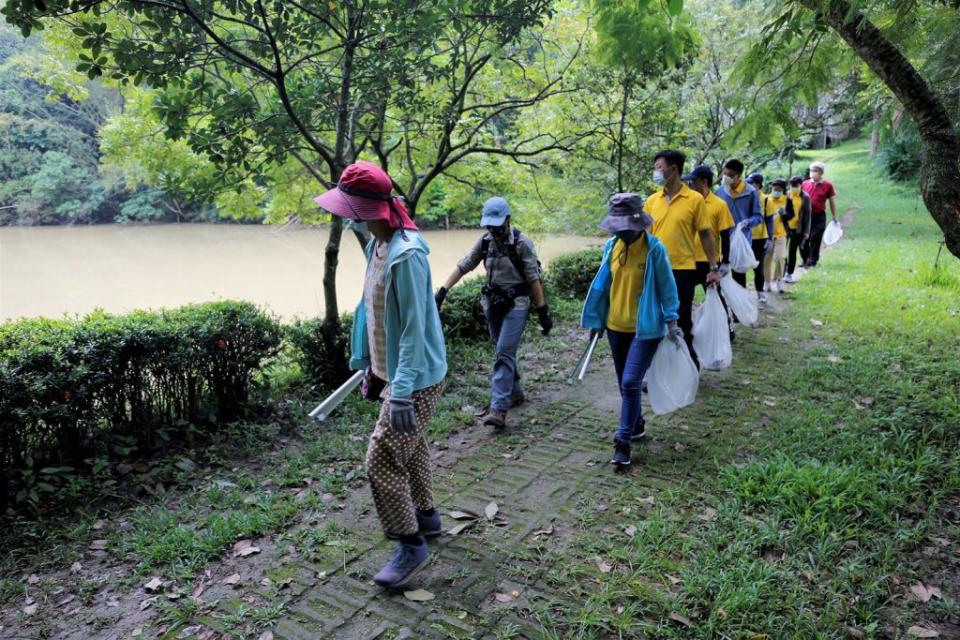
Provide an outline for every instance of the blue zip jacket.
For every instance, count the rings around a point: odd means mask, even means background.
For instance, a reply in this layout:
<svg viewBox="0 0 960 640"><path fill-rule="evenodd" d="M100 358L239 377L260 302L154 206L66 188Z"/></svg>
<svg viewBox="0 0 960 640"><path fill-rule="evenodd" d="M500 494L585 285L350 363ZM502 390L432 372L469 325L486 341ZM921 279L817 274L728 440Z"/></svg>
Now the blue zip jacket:
<svg viewBox="0 0 960 640"><path fill-rule="evenodd" d="M748 219L749 223L742 231L749 242L752 242L752 228L764 222L761 210L759 195L755 188L746 183L744 190L737 196L732 195L725 186L720 186L715 194L726 202L736 224Z"/></svg>
<svg viewBox="0 0 960 640"><path fill-rule="evenodd" d="M667 332L667 323L678 319L679 302L676 285L667 251L662 243L649 232L645 232L647 239L647 253L644 284L638 303L636 339L649 339L662 338ZM612 251L617 239L613 237L605 243L602 261L585 301L581 317L581 325L586 328L605 329L609 314L612 273L611 265Z"/></svg>
<svg viewBox="0 0 960 640"><path fill-rule="evenodd" d="M386 336L388 376L392 397L408 398L416 391L435 385L443 380L447 372L446 351L438 310L434 299L430 267L427 258L429 247L419 233L409 230L395 233L389 244L385 274L386 300ZM365 303L362 296L355 312L351 338L350 369L359 370L369 366L369 347ZM376 240L371 240L365 250L367 261L370 261Z"/></svg>

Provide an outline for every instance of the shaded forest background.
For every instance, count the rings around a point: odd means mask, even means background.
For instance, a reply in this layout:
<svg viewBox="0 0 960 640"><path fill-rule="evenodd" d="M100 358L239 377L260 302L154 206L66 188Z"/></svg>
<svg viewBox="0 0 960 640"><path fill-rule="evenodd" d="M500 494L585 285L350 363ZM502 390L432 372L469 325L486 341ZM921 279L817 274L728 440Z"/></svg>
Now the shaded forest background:
<svg viewBox="0 0 960 640"><path fill-rule="evenodd" d="M897 180L916 180L920 164L918 128L881 82L829 31L778 24L775 9L725 1L694 0L683 5L652 3L629 13L603 3L559 2L523 25L513 39L484 43L495 60L477 67L468 92L501 108L459 114L458 128L470 125L470 152L426 179L416 172L434 148L427 142L449 100L441 76L410 96L410 113L386 113L383 138L355 149L357 157L377 162L388 158L398 185L410 185L418 219L434 226L473 225L480 203L492 194L506 194L527 228L543 231L590 233L607 194L619 190L649 191L650 155L665 146L684 149L694 161L719 166L727 157L740 156L751 169L803 173L792 161L796 149L821 148L862 133L871 135L875 159ZM168 88L126 84L76 60L88 39L69 25L51 25L25 39L17 29L1 23L0 44L0 225L21 225L214 221L323 222L310 198L320 190L317 174L292 157L271 156L240 171L171 125ZM936 4L917 8L912 19L925 35L897 43L928 78L958 123L960 118L957 10ZM878 25L894 26L896 7L890 4L873 16Z"/></svg>

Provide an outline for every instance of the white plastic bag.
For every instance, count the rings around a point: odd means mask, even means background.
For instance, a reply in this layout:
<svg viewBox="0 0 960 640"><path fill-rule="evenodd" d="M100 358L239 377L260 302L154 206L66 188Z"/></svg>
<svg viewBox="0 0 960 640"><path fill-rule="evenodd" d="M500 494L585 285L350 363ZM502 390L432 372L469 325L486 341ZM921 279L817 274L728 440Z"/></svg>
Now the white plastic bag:
<svg viewBox="0 0 960 640"><path fill-rule="evenodd" d="M679 347L670 338L663 338L660 343L650 365L649 372L648 391L650 404L655 414L662 415L691 404L695 401L699 383L699 372L690 355L686 344L681 339Z"/></svg>
<svg viewBox="0 0 960 640"><path fill-rule="evenodd" d="M730 272L721 279L721 289L725 300L730 310L741 324L751 326L757 322L758 316L757 300L754 294L743 287L734 280Z"/></svg>
<svg viewBox="0 0 960 640"><path fill-rule="evenodd" d="M750 243L746 238L745 234L738 228L735 227L731 232L730 261L730 265L731 269L740 273L744 273L757 267L759 263L754 254Z"/></svg>
<svg viewBox="0 0 960 640"><path fill-rule="evenodd" d="M733 356L731 347L727 314L720 299L720 296L715 286L709 286L707 290L705 303L697 309L693 326L693 347L702 366L707 369L714 370L720 370L731 366Z"/></svg>
<svg viewBox="0 0 960 640"><path fill-rule="evenodd" d="M832 220L827 226L823 236L823 241L827 246L832 245L839 241L843 235L843 231L840 221Z"/></svg>

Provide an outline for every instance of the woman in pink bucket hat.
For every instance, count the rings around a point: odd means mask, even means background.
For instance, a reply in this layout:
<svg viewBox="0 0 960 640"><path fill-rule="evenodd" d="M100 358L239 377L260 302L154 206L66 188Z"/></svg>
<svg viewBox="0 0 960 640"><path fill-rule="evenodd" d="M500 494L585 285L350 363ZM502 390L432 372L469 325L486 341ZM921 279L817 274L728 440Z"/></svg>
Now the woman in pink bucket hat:
<svg viewBox="0 0 960 640"><path fill-rule="evenodd" d="M393 182L387 173L375 164L359 162L346 167L336 187L314 199L320 207L340 217L365 223L373 237L365 249L368 261L362 298L356 309L351 339L351 370L368 369L368 374L384 382L381 411L368 445L366 466L377 513L387 537L400 542L386 566L373 579L383 587L404 587L430 559L424 538L442 534L441 518L434 507L430 462L424 431L437 406L447 369L445 346L434 296L428 259L429 250L401 199L391 194Z"/></svg>

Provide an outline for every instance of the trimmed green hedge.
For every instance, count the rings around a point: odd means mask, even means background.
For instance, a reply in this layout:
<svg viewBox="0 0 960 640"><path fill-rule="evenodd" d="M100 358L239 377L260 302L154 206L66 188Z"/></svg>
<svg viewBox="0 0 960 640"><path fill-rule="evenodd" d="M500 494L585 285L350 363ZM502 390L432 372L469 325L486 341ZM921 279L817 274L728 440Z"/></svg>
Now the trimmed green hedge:
<svg viewBox="0 0 960 640"><path fill-rule="evenodd" d="M480 304L481 291L486 281L485 277L472 277L461 282L449 292L441 309L441 318L445 339L449 341L480 341L489 339L487 323Z"/></svg>
<svg viewBox="0 0 960 640"><path fill-rule="evenodd" d="M341 314L339 331L331 339L322 318L299 319L284 328L285 338L292 348L293 358L299 365L309 382L322 389L335 389L351 375L346 365L350 355L350 339L353 323L353 314Z"/></svg>
<svg viewBox="0 0 960 640"><path fill-rule="evenodd" d="M121 441L129 448L148 452L158 447L160 434L167 439L205 424L211 429L241 416L250 397L252 375L264 359L277 354L282 339L279 323L250 303L225 301L156 312L137 311L124 316L95 312L78 320L23 319L0 325L0 465L4 470L27 469L40 465L63 464L78 466L91 454L109 454L109 443ZM10 480L0 476L0 484ZM0 485L0 501L5 489Z"/></svg>
<svg viewBox="0 0 960 640"><path fill-rule="evenodd" d="M552 295L582 301L586 297L593 279L599 267L602 256L602 248L592 248L556 257L550 264L547 276L547 288Z"/></svg>

